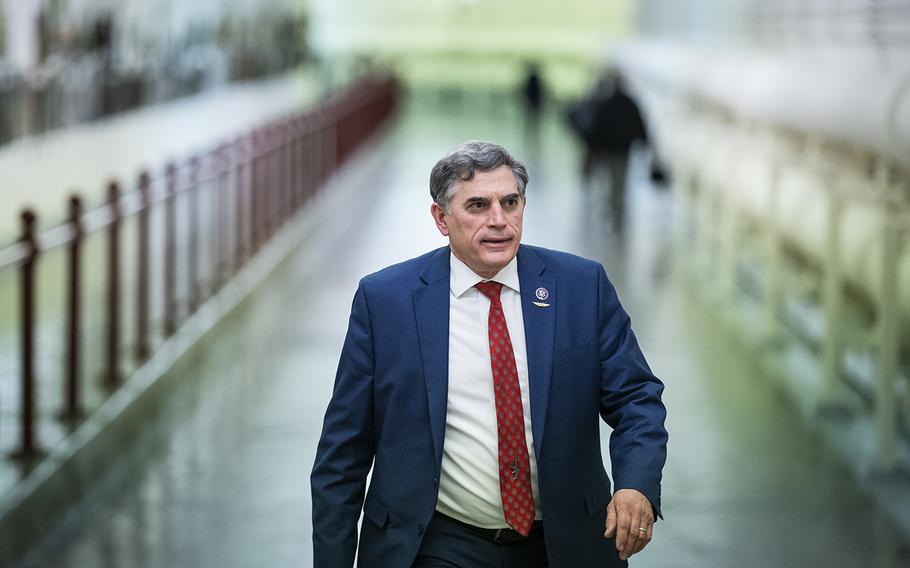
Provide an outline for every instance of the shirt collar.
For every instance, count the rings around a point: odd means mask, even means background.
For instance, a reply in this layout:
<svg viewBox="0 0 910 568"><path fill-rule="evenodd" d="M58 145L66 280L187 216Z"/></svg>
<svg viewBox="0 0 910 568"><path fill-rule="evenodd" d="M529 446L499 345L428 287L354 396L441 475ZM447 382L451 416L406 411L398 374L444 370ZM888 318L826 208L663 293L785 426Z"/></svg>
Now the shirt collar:
<svg viewBox="0 0 910 568"><path fill-rule="evenodd" d="M486 279L478 275L452 253L450 253L450 290L455 297L460 297L467 291L479 282L488 280L498 282L515 291L520 293L519 279L517 269L517 255L504 267L495 275L491 279Z"/></svg>

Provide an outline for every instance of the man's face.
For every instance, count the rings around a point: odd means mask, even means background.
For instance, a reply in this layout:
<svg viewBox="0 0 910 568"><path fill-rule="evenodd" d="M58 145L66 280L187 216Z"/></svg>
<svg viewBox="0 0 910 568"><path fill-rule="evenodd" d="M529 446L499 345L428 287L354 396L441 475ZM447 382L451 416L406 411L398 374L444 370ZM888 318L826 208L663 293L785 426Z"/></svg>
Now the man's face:
<svg viewBox="0 0 910 568"><path fill-rule="evenodd" d="M479 275L488 278L493 276L515 257L520 243L525 202L518 192L514 175L506 165L487 172L476 172L472 180L460 182L450 202L448 212L444 212L438 204L432 203L431 212L438 228L443 235L448 237L453 254Z"/></svg>

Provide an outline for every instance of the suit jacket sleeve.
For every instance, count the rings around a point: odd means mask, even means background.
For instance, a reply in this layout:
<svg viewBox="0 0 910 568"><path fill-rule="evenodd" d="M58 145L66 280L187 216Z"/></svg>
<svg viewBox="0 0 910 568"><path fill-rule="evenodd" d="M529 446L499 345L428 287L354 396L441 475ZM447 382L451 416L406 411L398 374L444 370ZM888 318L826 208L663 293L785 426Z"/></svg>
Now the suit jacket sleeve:
<svg viewBox="0 0 910 568"><path fill-rule="evenodd" d="M661 472L666 459L667 433L664 426L666 411L661 399L664 384L651 373L632 331L629 317L619 302L614 288L601 266L599 277L599 298L598 303L601 388L601 412L604 419L613 429L610 441L610 451L615 489L631 488L642 492L651 502L655 515L662 518L660 507L660 490Z"/></svg>
<svg viewBox="0 0 910 568"><path fill-rule="evenodd" d="M332 398L329 403L311 477L313 517L314 566L318 568L337 567L349 568L353 565L357 546L357 524L362 507L367 476L372 464L374 453L372 398L374 360L370 316L362 282L355 295L347 333L337 370Z"/></svg>

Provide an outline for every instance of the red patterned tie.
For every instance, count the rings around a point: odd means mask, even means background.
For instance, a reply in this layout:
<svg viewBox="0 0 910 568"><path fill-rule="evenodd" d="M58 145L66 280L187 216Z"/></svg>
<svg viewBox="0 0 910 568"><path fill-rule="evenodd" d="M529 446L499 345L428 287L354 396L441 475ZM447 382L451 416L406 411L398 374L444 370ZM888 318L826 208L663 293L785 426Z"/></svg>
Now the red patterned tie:
<svg viewBox="0 0 910 568"><path fill-rule="evenodd" d="M529 456L526 441L523 408L515 358L500 299L502 284L495 282L481 282L475 285L478 290L490 299L489 322L489 340L497 419L500 487L505 522L524 537L528 535L535 516L535 508L531 485Z"/></svg>

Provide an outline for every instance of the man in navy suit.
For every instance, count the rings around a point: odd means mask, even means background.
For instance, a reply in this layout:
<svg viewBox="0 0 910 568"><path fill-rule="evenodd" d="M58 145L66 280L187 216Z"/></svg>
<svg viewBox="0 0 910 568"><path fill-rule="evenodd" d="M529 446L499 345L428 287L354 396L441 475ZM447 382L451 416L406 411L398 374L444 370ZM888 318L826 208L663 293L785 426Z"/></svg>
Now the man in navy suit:
<svg viewBox="0 0 910 568"><path fill-rule="evenodd" d="M361 567L564 567L623 566L651 540L655 516L660 516L660 484L667 439L661 382L651 373L616 294L601 264L564 253L520 244L527 169L499 145L476 141L463 144L438 162L431 173L432 217L450 245L363 278L357 290L312 475L315 567L352 567L356 556ZM611 427L612 485L602 462L599 423L601 416ZM357 522L363 510L358 549Z"/></svg>

